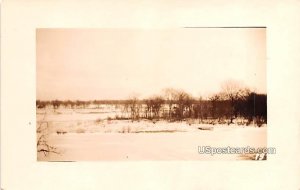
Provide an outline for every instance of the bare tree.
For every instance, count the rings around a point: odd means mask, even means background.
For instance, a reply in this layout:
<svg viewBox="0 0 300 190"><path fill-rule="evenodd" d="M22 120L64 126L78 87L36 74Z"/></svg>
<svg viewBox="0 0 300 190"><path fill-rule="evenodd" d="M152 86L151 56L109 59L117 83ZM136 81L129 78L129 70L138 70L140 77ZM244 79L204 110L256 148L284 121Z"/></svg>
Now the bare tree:
<svg viewBox="0 0 300 190"><path fill-rule="evenodd" d="M217 111L218 107L217 109L218 102L221 98L221 95L219 94L215 94L208 99L210 100L212 105L211 110L211 114L213 119L218 116Z"/></svg>
<svg viewBox="0 0 300 190"><path fill-rule="evenodd" d="M59 108L59 107L62 103L62 101L58 100L54 100L52 101L51 102L51 103L55 111L57 108Z"/></svg>
<svg viewBox="0 0 300 190"><path fill-rule="evenodd" d="M182 120L185 115L186 111L190 117L191 113L192 98L189 94L182 90L178 90L176 93L176 105L177 103L176 112L176 118L180 120Z"/></svg>
<svg viewBox="0 0 300 190"><path fill-rule="evenodd" d="M152 107L154 115L155 118L159 118L159 114L162 107L164 103L164 99L162 97L158 96L154 97L152 99L153 105L153 109Z"/></svg>
<svg viewBox="0 0 300 190"><path fill-rule="evenodd" d="M201 96L197 102L196 100L192 107L194 115L194 118L199 119L200 119L199 122L200 124L200 120L202 123L203 115L203 107L202 103L203 101Z"/></svg>
<svg viewBox="0 0 300 190"><path fill-rule="evenodd" d="M137 97L136 96L132 96L130 99L129 97L128 104L131 116L132 121L137 120L135 119L139 119L140 115L140 112L139 114L141 107L140 103Z"/></svg>
<svg viewBox="0 0 300 190"><path fill-rule="evenodd" d="M121 109L122 115L122 117L124 117L128 119L129 119L130 112L129 107L129 100L126 100L123 105L123 108Z"/></svg>
<svg viewBox="0 0 300 190"><path fill-rule="evenodd" d="M243 86L240 82L234 80L230 80L223 83L222 87L222 91L224 99L230 101L230 123L233 123L233 119L237 117L238 111L238 102L240 99L244 99L244 97L246 97L249 91L248 89Z"/></svg>
<svg viewBox="0 0 300 190"><path fill-rule="evenodd" d="M146 106L145 111L145 116L148 120L149 119L153 117L153 100L149 99L146 99L145 102Z"/></svg>
<svg viewBox="0 0 300 190"><path fill-rule="evenodd" d="M163 93L165 98L165 103L168 104L168 111L169 109L168 113L169 119L170 121L172 117L172 110L173 106L175 103L177 95L177 90L176 90L172 88L165 88L167 89L163 89Z"/></svg>

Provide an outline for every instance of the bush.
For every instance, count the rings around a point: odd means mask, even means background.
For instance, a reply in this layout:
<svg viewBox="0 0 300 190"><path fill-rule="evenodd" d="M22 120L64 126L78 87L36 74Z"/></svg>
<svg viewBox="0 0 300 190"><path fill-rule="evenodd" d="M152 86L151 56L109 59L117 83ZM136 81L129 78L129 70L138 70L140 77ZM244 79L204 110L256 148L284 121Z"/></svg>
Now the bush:
<svg viewBox="0 0 300 190"><path fill-rule="evenodd" d="M55 132L59 135L62 134L66 134L67 132L68 131L58 130Z"/></svg>

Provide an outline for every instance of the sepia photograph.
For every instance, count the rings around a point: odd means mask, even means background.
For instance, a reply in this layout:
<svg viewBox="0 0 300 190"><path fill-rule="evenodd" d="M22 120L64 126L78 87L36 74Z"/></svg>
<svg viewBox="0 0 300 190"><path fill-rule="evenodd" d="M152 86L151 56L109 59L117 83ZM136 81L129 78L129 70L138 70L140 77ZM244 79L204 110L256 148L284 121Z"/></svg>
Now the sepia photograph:
<svg viewBox="0 0 300 190"><path fill-rule="evenodd" d="M122 1L99 0L50 0L5 0L1 2L1 56L0 83L1 165L0 190L67 190L117 190L139 190L143 189L164 190L229 190L240 189L293 190L300 189L300 156L300 111L299 68L300 30L299 22L300 0L277 1L260 0L240 1L169 0L165 1L139 0Z"/></svg>
<svg viewBox="0 0 300 190"><path fill-rule="evenodd" d="M36 29L36 140L38 161L90 161L151 160L155 161L168 160L267 160L267 154L276 154L276 149L267 146L267 93L266 70L266 27L182 27L180 28L146 29L130 28L66 29L40 28Z"/></svg>

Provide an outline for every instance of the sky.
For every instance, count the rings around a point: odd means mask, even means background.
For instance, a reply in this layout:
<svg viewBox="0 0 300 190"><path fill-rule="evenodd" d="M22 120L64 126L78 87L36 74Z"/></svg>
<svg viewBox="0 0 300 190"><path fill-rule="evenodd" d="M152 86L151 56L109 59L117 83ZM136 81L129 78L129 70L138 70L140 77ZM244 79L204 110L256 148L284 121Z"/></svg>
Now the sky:
<svg viewBox="0 0 300 190"><path fill-rule="evenodd" d="M55 99L66 100L124 99L134 96L144 98L161 93L164 88L182 89L196 97L207 96L220 91L223 83L229 80L236 80L259 93L266 93L266 28L172 28L168 29L36 29L36 68L37 100L51 100Z"/></svg>

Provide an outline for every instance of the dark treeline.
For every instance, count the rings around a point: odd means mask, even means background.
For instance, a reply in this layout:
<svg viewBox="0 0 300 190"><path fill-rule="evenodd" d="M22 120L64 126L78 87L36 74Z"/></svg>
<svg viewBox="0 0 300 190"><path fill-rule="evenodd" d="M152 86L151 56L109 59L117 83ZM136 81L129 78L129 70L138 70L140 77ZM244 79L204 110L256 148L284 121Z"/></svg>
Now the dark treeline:
<svg viewBox="0 0 300 190"><path fill-rule="evenodd" d="M99 109L101 105L114 105L122 110L122 115L117 115L115 119L129 119L133 120L146 119L154 120L162 119L172 121L180 121L188 119L199 119L199 122L206 122L208 121L213 124L218 123L225 123L229 124L233 123L235 119L240 118L245 124L249 124L254 121L259 125L267 122L267 95L263 94L259 94L252 92L247 88L242 88L235 83L230 82L222 86L222 91L211 96L205 99L201 98L194 98L188 93L182 90L170 89L165 89L161 95L153 96L146 99L139 99L136 97L132 97L126 100L111 100L75 101L66 100L66 101L55 100L51 101L43 101L37 100L36 103L37 108L51 107L55 109L60 107L71 108L87 108L92 105Z"/></svg>

